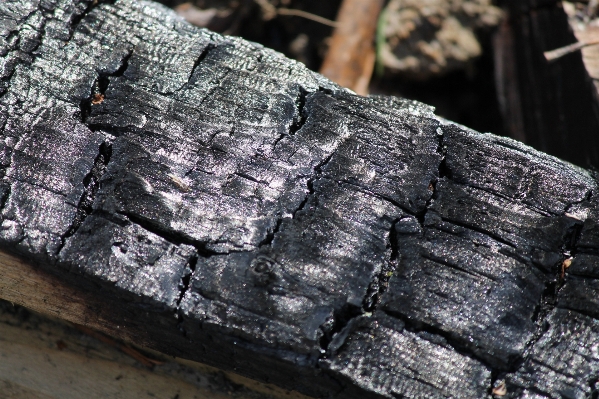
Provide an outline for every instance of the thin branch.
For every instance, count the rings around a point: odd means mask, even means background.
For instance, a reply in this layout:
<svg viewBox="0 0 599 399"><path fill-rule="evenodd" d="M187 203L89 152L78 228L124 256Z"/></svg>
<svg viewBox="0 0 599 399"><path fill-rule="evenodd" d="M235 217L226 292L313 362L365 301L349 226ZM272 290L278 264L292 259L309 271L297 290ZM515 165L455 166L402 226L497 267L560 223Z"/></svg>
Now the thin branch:
<svg viewBox="0 0 599 399"><path fill-rule="evenodd" d="M280 15L295 16L300 17L335 28L338 26L337 22L330 20L308 12L296 9L279 8L276 12Z"/></svg>
<svg viewBox="0 0 599 399"><path fill-rule="evenodd" d="M568 45L560 48L545 52L544 53L545 58L550 62L554 61L566 55L580 50L585 47L599 44L599 41L591 41L587 42L579 42Z"/></svg>
<svg viewBox="0 0 599 399"><path fill-rule="evenodd" d="M254 0L260 7L262 10L264 20L269 20L274 18L278 15L295 16L303 18L335 28L338 24L336 22L311 13L301 10L295 9L281 8L277 8L273 5L267 0Z"/></svg>

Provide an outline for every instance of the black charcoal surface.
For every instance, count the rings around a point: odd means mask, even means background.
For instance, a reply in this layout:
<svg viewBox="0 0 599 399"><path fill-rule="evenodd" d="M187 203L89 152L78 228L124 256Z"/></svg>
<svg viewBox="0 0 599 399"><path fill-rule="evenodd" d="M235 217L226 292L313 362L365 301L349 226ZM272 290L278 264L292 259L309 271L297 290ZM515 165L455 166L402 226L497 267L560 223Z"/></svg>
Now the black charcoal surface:
<svg viewBox="0 0 599 399"><path fill-rule="evenodd" d="M34 261L73 284L86 284L126 310L126 325L144 325L141 342L168 353L186 357L322 398L483 398L502 393L509 398L580 398L596 396L599 365L599 207L596 175L508 139L482 134L436 117L430 107L413 101L386 97L360 97L275 52L238 38L225 37L191 26L164 7L150 1L12 0L0 2L0 246Z"/></svg>

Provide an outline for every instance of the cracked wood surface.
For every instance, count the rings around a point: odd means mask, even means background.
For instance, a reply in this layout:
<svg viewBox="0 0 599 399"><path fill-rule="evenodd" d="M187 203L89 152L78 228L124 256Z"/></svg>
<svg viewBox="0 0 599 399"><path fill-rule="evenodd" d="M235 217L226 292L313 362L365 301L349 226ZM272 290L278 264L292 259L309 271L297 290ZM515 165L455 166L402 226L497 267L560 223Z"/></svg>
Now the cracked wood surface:
<svg viewBox="0 0 599 399"><path fill-rule="evenodd" d="M487 397L503 382L511 398L592 397L599 377L599 285L599 203L596 176L509 139L478 133L435 117L430 107L410 101L383 97L359 97L275 52L236 38L228 38L190 26L162 6L146 1L14 0L0 3L0 190L1 220L0 297L95 328L173 355L189 358L317 397Z"/></svg>

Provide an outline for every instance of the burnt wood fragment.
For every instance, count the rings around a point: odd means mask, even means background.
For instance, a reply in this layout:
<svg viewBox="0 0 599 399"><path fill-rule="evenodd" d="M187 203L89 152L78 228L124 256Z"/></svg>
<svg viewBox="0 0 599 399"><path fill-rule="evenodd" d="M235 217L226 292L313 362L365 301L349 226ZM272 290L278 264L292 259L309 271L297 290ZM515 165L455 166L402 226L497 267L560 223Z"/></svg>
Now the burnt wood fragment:
<svg viewBox="0 0 599 399"><path fill-rule="evenodd" d="M592 397L599 372L599 313L596 300L599 250L597 184L595 175L509 139L478 133L436 117L430 107L411 101L385 97L360 97L272 51L237 38L228 38L188 25L165 7L146 1L16 0L0 4L0 103L1 159L0 297L175 355L189 358L318 397L489 397L503 385L511 397Z"/></svg>

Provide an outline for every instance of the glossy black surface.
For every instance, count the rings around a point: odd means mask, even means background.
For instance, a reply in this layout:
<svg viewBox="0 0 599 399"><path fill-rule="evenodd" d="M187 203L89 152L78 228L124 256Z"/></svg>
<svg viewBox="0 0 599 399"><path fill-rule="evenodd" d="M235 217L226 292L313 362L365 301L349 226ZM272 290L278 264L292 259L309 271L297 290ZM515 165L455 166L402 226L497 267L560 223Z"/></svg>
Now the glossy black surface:
<svg viewBox="0 0 599 399"><path fill-rule="evenodd" d="M427 105L400 99L357 96L273 51L236 38L226 38L188 25L162 6L132 0L100 2L14 0L0 4L0 98L1 246L41 262L76 283L77 275L96 283L113 299L120 300L147 329L157 348L321 397L489 397L493 384L505 379L511 397L590 397L599 371L599 326L596 295L599 260L597 181L587 172L507 139L480 134L437 118Z"/></svg>

